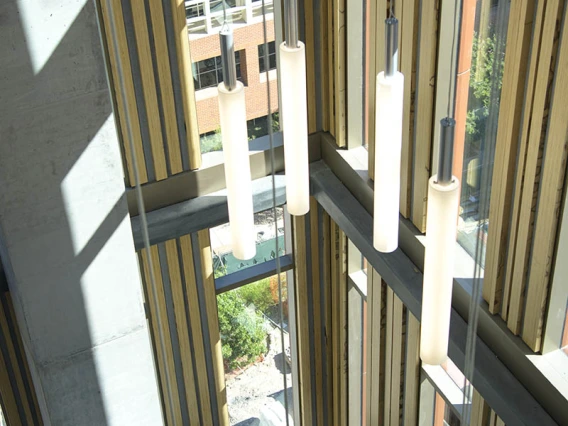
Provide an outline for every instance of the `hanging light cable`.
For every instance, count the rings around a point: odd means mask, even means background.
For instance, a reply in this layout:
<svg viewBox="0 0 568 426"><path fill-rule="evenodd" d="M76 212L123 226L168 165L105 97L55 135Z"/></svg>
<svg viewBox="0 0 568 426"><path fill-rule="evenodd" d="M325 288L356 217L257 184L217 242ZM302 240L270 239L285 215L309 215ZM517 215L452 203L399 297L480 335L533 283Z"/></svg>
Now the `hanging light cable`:
<svg viewBox="0 0 568 426"><path fill-rule="evenodd" d="M223 78L223 82L218 85L218 96L221 131L225 163L225 176L227 192L229 219L231 234L233 254L237 259L246 260L252 258L256 253L256 246L254 230L254 219L252 193L252 187L247 135L245 95L243 83L236 78L236 65L232 30L225 21L220 33L220 40Z"/></svg>
<svg viewBox="0 0 568 426"><path fill-rule="evenodd" d="M286 189L288 210L291 215L298 216L306 214L309 210L309 175L307 114L306 85L306 70L305 47L303 43L298 40L297 13L297 0L286 0L284 4L285 10L285 25L286 41L280 45L280 61L281 101L282 107L281 116L283 132L286 175Z"/></svg>
<svg viewBox="0 0 568 426"><path fill-rule="evenodd" d="M455 120L448 117L441 120L441 136L439 154L438 173L430 178L429 182L424 270L421 327L420 357L425 364L439 365L445 362L447 358L453 281L453 273L459 194L459 180L452 174L453 152L453 144L455 125Z"/></svg>
<svg viewBox="0 0 568 426"><path fill-rule="evenodd" d="M385 31L386 45L385 54L386 64L385 71L378 74L376 80L375 156L373 243L376 250L387 253L396 250L398 246L400 178L400 170L402 139L402 125L404 78L403 74L397 71L398 53L398 20L394 17L391 0L391 8L390 17L385 20Z"/></svg>

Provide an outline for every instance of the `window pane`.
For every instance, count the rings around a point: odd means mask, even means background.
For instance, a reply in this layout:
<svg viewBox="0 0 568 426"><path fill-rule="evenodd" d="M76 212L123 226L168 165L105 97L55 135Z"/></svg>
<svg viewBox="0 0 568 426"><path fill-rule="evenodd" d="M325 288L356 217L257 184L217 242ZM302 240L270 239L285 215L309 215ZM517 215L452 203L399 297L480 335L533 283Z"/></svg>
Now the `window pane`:
<svg viewBox="0 0 568 426"><path fill-rule="evenodd" d="M247 128L248 136L249 140L253 140L260 137L265 136L269 134L269 123L268 116L263 116L247 121ZM275 132L279 131L279 112L272 113L272 131Z"/></svg>
<svg viewBox="0 0 568 426"><path fill-rule="evenodd" d="M230 227L228 223L210 229L211 242L213 253L213 262L216 278L222 276L235 272L276 258L276 236L278 239L278 252L280 257L285 254L284 239L284 220L282 207L276 207L277 215L278 233L276 233L274 214L272 209L261 212L255 214L255 231L257 236L256 247L257 250L256 255L253 259L244 261L235 258L232 253Z"/></svg>
<svg viewBox="0 0 568 426"><path fill-rule="evenodd" d="M452 380L459 388L463 390L465 386L469 384L461 370L460 370L449 357L446 362L441 366L444 370Z"/></svg>
<svg viewBox="0 0 568 426"><path fill-rule="evenodd" d="M191 19L191 23L188 27L191 57L195 61L193 71L196 91L216 86L223 81L221 58L218 54L219 38L218 33L223 22L223 7L226 8L227 21L234 23L233 28L235 47L237 79L246 86L246 116L247 122L276 113L278 109L278 95L276 73L272 73L269 80L259 75L262 71L256 67L259 52L258 46L264 43L265 37L262 22L266 19L267 40L270 44L268 63L269 69L275 69L277 65L275 35L280 33L275 26L273 6L270 0L263 6L262 2L247 2L243 0L206 0L195 5L188 6L188 14L202 13L199 19ZM216 141L221 138L220 120L216 90L210 90L196 95L197 120L203 154L222 150L222 145ZM259 132L251 132L248 138L253 139L260 137ZM270 105L268 105L267 85L270 85ZM267 131L261 135L267 135L270 129L266 126L262 126ZM272 128L276 131L281 130L278 126ZM252 63L247 64L247 57ZM208 72L212 74L201 75Z"/></svg>
<svg viewBox="0 0 568 426"><path fill-rule="evenodd" d="M273 41L268 43L268 55L269 69L276 69L276 51L275 42ZM259 68L260 72L266 72L266 59L265 54L264 43L258 46Z"/></svg>
<svg viewBox="0 0 568 426"><path fill-rule="evenodd" d="M211 58L198 62L198 70L199 72L203 72L213 70L217 69L216 68L216 58Z"/></svg>
<svg viewBox="0 0 568 426"><path fill-rule="evenodd" d="M463 27L461 37L465 40L471 39L471 47L472 53L469 73L461 74L457 77L456 90L456 99L463 102L463 98L467 99L467 116L460 118L465 121L465 134L456 135L454 152L464 153L462 157L457 160L462 162L454 171L461 180L461 192L458 240L464 249L483 267L484 263L488 229L489 203L497 126L503 74L509 4L509 0L477 0L475 15L467 17L474 23L474 31L468 33L467 26ZM460 70L469 64L458 64Z"/></svg>
<svg viewBox="0 0 568 426"><path fill-rule="evenodd" d="M199 3L194 5L188 6L186 8L186 19L189 19L201 16L204 14L203 3Z"/></svg>
<svg viewBox="0 0 568 426"><path fill-rule="evenodd" d="M214 71L207 71L209 72L201 73L200 76L200 87L201 89L209 87L216 86L217 84L217 79L216 72Z"/></svg>
<svg viewBox="0 0 568 426"><path fill-rule="evenodd" d="M434 398L432 392L429 392L421 387L421 394L424 390L424 399L433 398L434 405L431 411L428 407L428 401L422 401L423 396L420 397L421 410L424 409L427 418L432 418L432 423L425 421L425 425L442 426L449 425L456 426L460 426L461 420L466 410L471 413L472 404L471 400L473 393L473 388L456 365L448 358L446 362L440 366L422 364L423 372L428 376L426 382L430 382L430 386L434 385L436 389Z"/></svg>
<svg viewBox="0 0 568 426"><path fill-rule="evenodd" d="M348 330L347 334L348 338L348 387L349 425L361 425L363 417L363 397L365 386L364 378L366 355L366 300L355 286L349 280L348 289Z"/></svg>
<svg viewBox="0 0 568 426"><path fill-rule="evenodd" d="M286 411L290 413L290 425L293 425L291 412L292 388L284 383L284 375L287 383L291 383L291 363L288 328L288 298L286 274L282 273L279 281L277 275L244 286L217 296L219 322L225 371L228 408L231 425L276 424L286 425L285 416ZM289 410L285 408L284 392L286 392ZM281 300L283 316L281 329L280 304ZM280 423L274 423L274 419L280 419Z"/></svg>
<svg viewBox="0 0 568 426"><path fill-rule="evenodd" d="M561 347L566 354L568 355L568 307L567 307L565 312L564 323L564 328L562 336Z"/></svg>

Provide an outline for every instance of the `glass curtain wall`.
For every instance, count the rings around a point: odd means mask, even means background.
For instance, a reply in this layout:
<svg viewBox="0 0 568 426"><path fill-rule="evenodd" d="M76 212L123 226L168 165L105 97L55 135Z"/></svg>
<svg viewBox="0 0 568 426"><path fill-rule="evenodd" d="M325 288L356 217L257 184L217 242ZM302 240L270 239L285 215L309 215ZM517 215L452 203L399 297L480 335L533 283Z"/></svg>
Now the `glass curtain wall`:
<svg viewBox="0 0 568 426"><path fill-rule="evenodd" d="M456 81L456 120L465 120L465 126L456 126L454 174L460 178L461 186L458 231L458 241L482 268L485 262L485 249L489 227L489 202L495 152L495 145L504 65L507 30L510 0L468 0L476 2L474 9L467 9L467 0L464 4L460 35L461 39L460 48L471 49L471 57L466 53L458 55L458 74ZM473 33L463 22L473 21Z"/></svg>
<svg viewBox="0 0 568 426"><path fill-rule="evenodd" d="M220 57L219 34L224 17L232 27L234 38L238 79L245 85L246 116L249 142L280 130L278 111L278 81L276 72L266 72L272 70L276 71L277 61L276 53L279 42L276 38L279 31L275 24L273 1L257 2L206 0L198 3L186 2L188 28L196 94L197 113L201 150L202 154L222 151L217 94L217 85L223 82ZM265 37L268 44L268 52L265 56ZM270 91L270 102L266 92Z"/></svg>
<svg viewBox="0 0 568 426"><path fill-rule="evenodd" d="M210 229L213 266L216 282L227 282L244 276L244 281L233 283L217 297L217 309L222 347L223 363L230 425L270 424L275 425L293 425L292 362L288 308L288 296L294 274L280 273L280 258L291 252L289 244L291 230L284 224L289 222L285 206L274 206L267 210L255 213L256 255L250 260L238 260L232 254L230 224L226 223ZM201 152L213 158L223 158L216 155L222 148L217 95L217 85L223 82L218 34L224 15L232 28L237 58L237 77L245 86L247 128L249 141L263 139L255 145L250 145L251 149L268 149L275 144L280 129L278 109L277 49L276 28L272 1L254 2L204 0L204 15L188 14L188 27L196 93L196 101ZM250 281L270 260L275 267L270 275L263 272L263 278Z"/></svg>

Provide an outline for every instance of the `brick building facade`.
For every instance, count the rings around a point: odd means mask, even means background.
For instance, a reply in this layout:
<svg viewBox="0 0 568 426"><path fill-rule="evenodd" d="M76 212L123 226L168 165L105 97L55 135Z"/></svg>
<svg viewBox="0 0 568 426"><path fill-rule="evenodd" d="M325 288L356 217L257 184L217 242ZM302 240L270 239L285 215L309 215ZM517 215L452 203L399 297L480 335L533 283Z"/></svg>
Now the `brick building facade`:
<svg viewBox="0 0 568 426"><path fill-rule="evenodd" d="M258 45L264 45L264 33L262 21L256 23L246 24L233 24L235 52L240 52L241 79L245 86L245 92L247 116L247 121L260 117L266 116L268 112L267 101L267 86L270 86L271 104L271 111L275 112L278 108L278 94L276 69L260 73ZM200 135L219 129L219 113L216 87L210 87L196 91L196 96L199 131ZM218 34L200 35L190 34L190 49L193 63L221 55ZM273 20L271 16L266 22L267 36L268 43L275 40Z"/></svg>

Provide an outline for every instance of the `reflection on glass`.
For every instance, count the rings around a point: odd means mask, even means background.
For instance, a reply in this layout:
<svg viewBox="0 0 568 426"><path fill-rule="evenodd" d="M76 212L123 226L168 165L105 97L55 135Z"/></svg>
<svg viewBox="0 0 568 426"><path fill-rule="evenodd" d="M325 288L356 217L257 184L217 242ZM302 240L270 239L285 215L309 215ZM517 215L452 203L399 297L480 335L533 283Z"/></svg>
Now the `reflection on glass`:
<svg viewBox="0 0 568 426"><path fill-rule="evenodd" d="M568 355L568 305L565 312L564 324L562 338L561 344L561 348L566 355Z"/></svg>
<svg viewBox="0 0 568 426"><path fill-rule="evenodd" d="M287 383L291 383L291 362L288 323L288 298L286 274L282 273L280 277L280 291L278 276L276 275L222 294L217 297L220 333L221 337L229 415L231 425L255 425L259 424L286 425L286 411L290 414L289 421L292 426L292 388L288 385L284 386L284 375ZM288 411L283 393L287 392ZM280 317L280 300L282 305L283 318Z"/></svg>
<svg viewBox="0 0 568 426"><path fill-rule="evenodd" d="M434 421L432 426L460 426L461 424L459 417L453 412L440 394L436 392L435 404L434 413Z"/></svg>
<svg viewBox="0 0 568 426"><path fill-rule="evenodd" d="M278 235L275 235L275 220L272 209L256 213L254 218L256 237L256 244L257 251L255 257L246 261L240 260L235 258L232 253L230 228L228 223L210 229L211 246L213 253L213 264L216 278L271 260L276 258L276 238L278 238L278 256L285 255L284 224L283 207L276 207L277 218Z"/></svg>
<svg viewBox="0 0 568 426"><path fill-rule="evenodd" d="M273 129L279 130L277 74L273 72L266 72L264 54L268 55L268 70L275 69L277 61L275 45L275 31L273 7L272 1L258 2L239 0L209 0L197 1L193 0L186 2L186 8L194 84L196 95L197 120L199 129L201 150L203 154L222 150L216 87L223 80L220 57L219 38L218 34L225 17L232 25L234 37L238 79L245 85L246 113L249 140L269 134L268 114L272 114ZM266 22L266 35L268 46L268 53L264 50L265 35L263 29L264 18ZM270 86L270 105L268 105L268 90Z"/></svg>
<svg viewBox="0 0 568 426"><path fill-rule="evenodd" d="M444 370L452 380L462 391L469 383L462 372L454 363L449 357L446 362L441 366Z"/></svg>
<svg viewBox="0 0 568 426"><path fill-rule="evenodd" d="M489 201L499 106L503 75L505 46L509 0L476 0L475 16L465 16L461 19L468 19L474 21L474 32L467 34L467 26L462 26L461 38L472 39L470 45L472 53L470 64L462 63L469 55L460 55L456 88L456 101L458 105L467 98L467 110L465 118L465 135L456 135L456 153L463 154L461 164L454 164L454 173L461 178L461 195L458 226L458 240L464 249L483 267L484 263L488 229ZM460 119L458 110L456 106L456 120ZM467 68L469 72L460 72Z"/></svg>
<svg viewBox="0 0 568 426"><path fill-rule="evenodd" d="M366 370L367 318L367 303L366 296L361 293L359 288L351 282L348 283L348 339L347 343L348 347L348 402L349 408L348 413L349 419L348 424L361 425L363 421L365 409L364 402L364 391L366 388Z"/></svg>
<svg viewBox="0 0 568 426"><path fill-rule="evenodd" d="M452 362L448 359L448 368L454 375L453 380L456 384L461 382L459 392L453 386L447 387L447 381L442 377L435 373L441 367L433 367L435 370L429 369L429 376L424 380L420 386L419 424L423 426L461 426L463 421L460 406L463 411L463 402L460 393L464 382L459 379L459 371ZM469 399L466 404L470 404Z"/></svg>
<svg viewBox="0 0 568 426"><path fill-rule="evenodd" d="M210 87L217 87L223 80L221 56L216 56L216 57L203 60L193 64L194 87L196 91ZM235 54L236 70L237 80L243 82L241 71L241 51L236 51Z"/></svg>

